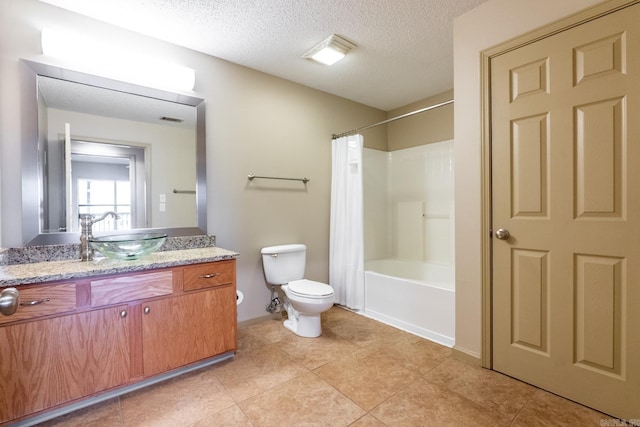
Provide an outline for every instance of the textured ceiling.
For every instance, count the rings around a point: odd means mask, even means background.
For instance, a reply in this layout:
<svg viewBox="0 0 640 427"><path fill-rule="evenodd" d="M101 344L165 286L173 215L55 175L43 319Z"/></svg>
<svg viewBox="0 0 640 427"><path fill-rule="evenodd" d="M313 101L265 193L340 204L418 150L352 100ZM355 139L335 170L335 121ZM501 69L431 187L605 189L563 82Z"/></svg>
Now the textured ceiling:
<svg viewBox="0 0 640 427"><path fill-rule="evenodd" d="M202 52L254 69L387 111L453 89L453 19L487 0L90 0L41 0L124 28ZM329 68L301 58L302 54L331 34L337 34L355 43L357 47L342 61Z"/></svg>

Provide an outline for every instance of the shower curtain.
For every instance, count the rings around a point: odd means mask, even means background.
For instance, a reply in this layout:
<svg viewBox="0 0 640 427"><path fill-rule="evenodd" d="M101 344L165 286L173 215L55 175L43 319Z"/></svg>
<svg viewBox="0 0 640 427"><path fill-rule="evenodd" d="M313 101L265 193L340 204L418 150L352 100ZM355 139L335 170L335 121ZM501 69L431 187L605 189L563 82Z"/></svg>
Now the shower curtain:
<svg viewBox="0 0 640 427"><path fill-rule="evenodd" d="M352 135L332 140L332 175L330 229L330 269L329 276L330 284L334 289L336 298L335 302L353 309L364 309L364 255L363 220L363 192L362 171L363 135Z"/></svg>

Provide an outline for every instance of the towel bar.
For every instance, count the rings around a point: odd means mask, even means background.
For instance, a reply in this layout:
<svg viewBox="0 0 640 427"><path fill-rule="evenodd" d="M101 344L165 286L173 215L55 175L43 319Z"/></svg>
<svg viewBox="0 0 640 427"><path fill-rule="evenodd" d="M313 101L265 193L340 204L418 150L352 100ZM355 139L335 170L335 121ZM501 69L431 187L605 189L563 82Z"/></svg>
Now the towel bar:
<svg viewBox="0 0 640 427"><path fill-rule="evenodd" d="M256 175L252 173L248 175L248 180L252 181L252 180L256 178L261 179L266 179L285 180L300 181L304 183L305 184L310 181L310 179L306 177L302 178L290 178L274 177L260 176L256 176Z"/></svg>

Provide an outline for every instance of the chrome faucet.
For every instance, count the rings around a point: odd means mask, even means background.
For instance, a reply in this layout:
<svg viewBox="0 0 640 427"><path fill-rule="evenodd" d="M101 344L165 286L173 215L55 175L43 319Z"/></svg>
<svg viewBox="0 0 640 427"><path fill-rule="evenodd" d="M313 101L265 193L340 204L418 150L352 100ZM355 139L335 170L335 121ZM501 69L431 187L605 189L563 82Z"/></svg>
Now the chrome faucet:
<svg viewBox="0 0 640 427"><path fill-rule="evenodd" d="M113 211L109 211L96 218L94 214L81 214L79 215L81 231L80 242L80 257L82 261L89 261L93 260L94 252L90 245L89 240L93 238L92 227L94 223L104 220L107 216L112 215L116 220L121 218L120 215Z"/></svg>

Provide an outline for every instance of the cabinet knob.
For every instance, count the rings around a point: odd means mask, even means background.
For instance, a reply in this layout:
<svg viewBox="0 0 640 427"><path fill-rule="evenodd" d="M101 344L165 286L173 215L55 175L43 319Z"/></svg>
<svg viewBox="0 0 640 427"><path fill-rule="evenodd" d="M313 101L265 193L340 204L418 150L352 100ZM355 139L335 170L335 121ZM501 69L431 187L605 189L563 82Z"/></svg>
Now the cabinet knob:
<svg viewBox="0 0 640 427"><path fill-rule="evenodd" d="M199 278L207 279L216 277L220 275L220 273L218 272L214 273L211 273L203 275L200 275Z"/></svg>
<svg viewBox="0 0 640 427"><path fill-rule="evenodd" d="M127 312L126 310L122 310L120 313L120 317L122 318L126 318L127 316Z"/></svg>
<svg viewBox="0 0 640 427"><path fill-rule="evenodd" d="M149 306L146 306L143 311L144 311L144 314L149 314L151 310Z"/></svg>

